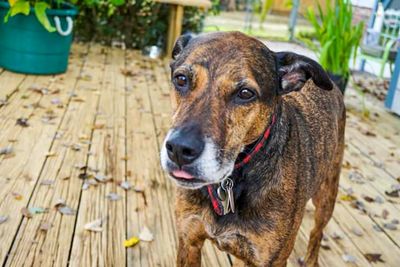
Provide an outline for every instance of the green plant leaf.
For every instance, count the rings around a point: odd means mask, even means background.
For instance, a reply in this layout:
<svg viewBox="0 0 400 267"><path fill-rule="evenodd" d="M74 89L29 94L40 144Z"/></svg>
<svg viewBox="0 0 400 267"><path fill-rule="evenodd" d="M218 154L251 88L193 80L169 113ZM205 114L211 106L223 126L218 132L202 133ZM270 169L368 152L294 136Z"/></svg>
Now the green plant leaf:
<svg viewBox="0 0 400 267"><path fill-rule="evenodd" d="M54 27L51 25L46 13L46 9L50 8L49 4L45 2L36 2L34 8L35 14L37 18L39 21L47 31L52 32L56 31L55 27Z"/></svg>
<svg viewBox="0 0 400 267"><path fill-rule="evenodd" d="M124 4L125 2L125 0L112 0L110 1L112 5L116 6L120 6Z"/></svg>
<svg viewBox="0 0 400 267"><path fill-rule="evenodd" d="M30 11L30 7L29 2L22 0L16 2L15 3L14 1L10 8L5 17L4 18L4 23L7 23L9 19L10 15L11 17L16 15L19 14L29 15Z"/></svg>

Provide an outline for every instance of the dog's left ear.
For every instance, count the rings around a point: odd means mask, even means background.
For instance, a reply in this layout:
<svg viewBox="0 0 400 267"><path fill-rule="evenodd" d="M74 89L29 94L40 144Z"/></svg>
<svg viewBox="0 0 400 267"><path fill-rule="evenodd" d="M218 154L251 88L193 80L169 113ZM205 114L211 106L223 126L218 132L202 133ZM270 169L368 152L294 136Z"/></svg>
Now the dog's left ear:
<svg viewBox="0 0 400 267"><path fill-rule="evenodd" d="M290 52L276 52L277 65L277 69L279 77L279 83L278 94L280 95L288 93L294 91L299 91L303 87L307 80L311 78L315 84L319 87L325 90L331 90L333 86L328 75L324 70L320 64L313 60L307 57Z"/></svg>
<svg viewBox="0 0 400 267"><path fill-rule="evenodd" d="M187 46L190 41L194 36L194 35L189 33L180 36L175 43L174 47L172 51L172 55L171 55L173 60L176 60L182 52L185 47Z"/></svg>

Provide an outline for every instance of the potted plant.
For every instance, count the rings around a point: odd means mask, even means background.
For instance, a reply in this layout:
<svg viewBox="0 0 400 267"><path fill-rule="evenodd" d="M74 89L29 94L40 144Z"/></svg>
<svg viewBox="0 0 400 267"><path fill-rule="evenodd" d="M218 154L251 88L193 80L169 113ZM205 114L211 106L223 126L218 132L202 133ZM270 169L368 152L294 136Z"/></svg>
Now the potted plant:
<svg viewBox="0 0 400 267"><path fill-rule="evenodd" d="M312 8L308 8L306 16L311 23L315 31L315 37L319 43L319 47L310 42L307 43L317 52L319 58L319 62L328 72L331 78L338 86L344 94L350 73L350 69L349 65L351 57L356 58L357 49L359 45L363 32L364 27L363 22L353 25L352 20L353 15L351 1L349 0L335 0L333 4L331 0L327 0L323 8L318 2L318 11L319 19Z"/></svg>
<svg viewBox="0 0 400 267"><path fill-rule="evenodd" d="M62 73L66 71L68 63L68 58L72 40L73 23L77 13L77 9L72 5L61 0L7 0L0 0L0 67L17 72L31 74L51 74Z"/></svg>

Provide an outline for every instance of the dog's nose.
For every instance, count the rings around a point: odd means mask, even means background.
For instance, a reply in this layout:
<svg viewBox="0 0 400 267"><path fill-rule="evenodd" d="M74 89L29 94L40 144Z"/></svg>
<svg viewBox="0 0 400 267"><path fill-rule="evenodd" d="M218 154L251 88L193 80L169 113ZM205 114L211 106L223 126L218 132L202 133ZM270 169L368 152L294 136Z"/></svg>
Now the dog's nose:
<svg viewBox="0 0 400 267"><path fill-rule="evenodd" d="M196 160L200 156L204 149L205 145L200 132L196 127L187 127L177 130L175 130L170 136L166 143L166 147L169 159L174 162L181 167L181 166L189 164Z"/></svg>

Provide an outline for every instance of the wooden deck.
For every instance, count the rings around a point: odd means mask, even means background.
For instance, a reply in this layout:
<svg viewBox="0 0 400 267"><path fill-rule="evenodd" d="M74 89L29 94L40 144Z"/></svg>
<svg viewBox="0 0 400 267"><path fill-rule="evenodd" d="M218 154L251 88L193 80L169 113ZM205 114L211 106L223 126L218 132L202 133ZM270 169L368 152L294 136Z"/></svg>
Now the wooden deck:
<svg viewBox="0 0 400 267"><path fill-rule="evenodd" d="M169 124L171 109L169 105L169 74L166 62L143 59L137 52L106 48L101 46L76 44L73 48L69 70L64 76L27 76L0 70L0 262L5 266L127 266L174 266L177 242L173 217L174 187L160 169L158 157L161 143ZM385 192L399 187L400 175L400 119L384 111L380 103L370 98L367 102L372 114L371 119L363 119L360 114L358 96L350 90L345 98L349 107L345 161L335 213L327 229L320 255L321 266L400 266L400 227L395 220L400 220L400 198L388 196ZM289 265L298 267L298 258L304 256L309 232L312 226L312 210L311 205L306 214ZM230 258L207 243L203 255L203 266L230 266ZM154 235L154 242L141 242L134 247L126 248L122 245L125 239L137 235L145 225ZM103 222L98 232L85 230L85 224L99 219ZM383 262L370 263L366 257L367 253L380 254ZM133 187L127 191L120 186L124 180Z"/></svg>

